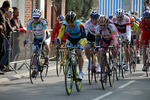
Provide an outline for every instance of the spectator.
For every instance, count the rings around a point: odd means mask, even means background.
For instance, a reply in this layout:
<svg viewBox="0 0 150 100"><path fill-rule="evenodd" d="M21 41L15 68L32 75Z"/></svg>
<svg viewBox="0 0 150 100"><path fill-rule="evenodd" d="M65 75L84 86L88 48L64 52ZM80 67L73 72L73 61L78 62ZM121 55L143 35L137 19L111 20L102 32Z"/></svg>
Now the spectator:
<svg viewBox="0 0 150 100"><path fill-rule="evenodd" d="M145 0L144 3L144 10L143 8L144 11L150 9L150 0Z"/></svg>
<svg viewBox="0 0 150 100"><path fill-rule="evenodd" d="M4 55L6 51L6 49L5 45L4 45L6 41L5 42L6 39L6 35L5 37L6 33L6 24L5 20L6 22L5 16L5 12L8 11L9 7L10 9L10 5L9 1L4 1L1 8L0 9L0 60L2 60ZM0 74L4 74L5 73L1 72L1 70L5 67L2 65L0 65L0 69Z"/></svg>
<svg viewBox="0 0 150 100"><path fill-rule="evenodd" d="M21 32L25 31L22 25L20 20L19 19L19 8L15 7L11 7L13 8L13 17L11 21L9 22L11 22L11 26L14 27L16 27L16 30L14 30L19 32L15 33L16 34L12 36L14 36L14 43L12 44L13 46L12 45L13 49L15 48L14 52L13 50L13 55L12 60L15 61L13 60L18 60L19 55L21 50L19 44L19 39L18 39L20 32ZM17 63L15 63L14 67L16 70Z"/></svg>

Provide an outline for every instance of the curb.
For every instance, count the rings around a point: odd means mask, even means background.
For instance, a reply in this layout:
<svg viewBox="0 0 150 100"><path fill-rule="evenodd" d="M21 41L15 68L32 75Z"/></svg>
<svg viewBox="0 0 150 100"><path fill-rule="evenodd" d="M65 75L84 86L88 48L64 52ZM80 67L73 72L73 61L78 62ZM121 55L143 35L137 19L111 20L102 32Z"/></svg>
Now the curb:
<svg viewBox="0 0 150 100"><path fill-rule="evenodd" d="M25 73L13 75L13 76L8 78L4 78L0 79L0 84L1 84L15 80L22 79L23 78L27 78L28 77L29 79L29 72L25 72ZM56 69L56 67L54 66L50 68L48 68L48 72L49 71Z"/></svg>

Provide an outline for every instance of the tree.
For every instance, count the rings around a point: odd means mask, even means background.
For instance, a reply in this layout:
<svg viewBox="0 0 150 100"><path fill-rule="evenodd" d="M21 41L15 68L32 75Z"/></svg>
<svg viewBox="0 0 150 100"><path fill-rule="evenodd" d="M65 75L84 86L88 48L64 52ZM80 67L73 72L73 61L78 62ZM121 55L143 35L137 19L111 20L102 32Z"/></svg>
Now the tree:
<svg viewBox="0 0 150 100"><path fill-rule="evenodd" d="M73 11L76 13L78 19L84 20L83 21L88 19L89 17L89 15L92 9L93 5L93 0L66 0L66 12Z"/></svg>

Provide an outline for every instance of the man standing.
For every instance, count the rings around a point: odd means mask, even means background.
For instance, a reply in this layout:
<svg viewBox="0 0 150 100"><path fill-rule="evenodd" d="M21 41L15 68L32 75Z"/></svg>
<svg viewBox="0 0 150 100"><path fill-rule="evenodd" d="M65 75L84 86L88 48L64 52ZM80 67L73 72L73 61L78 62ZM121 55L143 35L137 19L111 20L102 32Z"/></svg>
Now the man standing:
<svg viewBox="0 0 150 100"><path fill-rule="evenodd" d="M3 55L4 55L6 50L5 51L5 47L4 43L5 45L5 41L6 35L5 37L6 33L6 29L5 16L5 12L8 11L9 7L10 9L10 5L9 1L4 1L1 8L0 9L0 61L2 59ZM0 74L5 74L1 72L2 68L3 70L3 65L0 65L0 70Z"/></svg>

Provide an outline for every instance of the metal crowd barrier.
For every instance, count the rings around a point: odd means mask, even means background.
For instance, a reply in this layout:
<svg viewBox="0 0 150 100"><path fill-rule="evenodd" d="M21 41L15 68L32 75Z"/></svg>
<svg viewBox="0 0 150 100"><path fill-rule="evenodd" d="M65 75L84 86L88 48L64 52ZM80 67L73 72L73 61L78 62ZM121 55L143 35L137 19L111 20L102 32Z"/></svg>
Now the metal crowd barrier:
<svg viewBox="0 0 150 100"><path fill-rule="evenodd" d="M10 36L9 36L10 38L9 38L9 56L8 56L8 67L10 67L14 72L17 73L17 71L16 71L16 67L18 63L22 63L21 66L18 66L18 70L20 70L24 66L29 70L29 65L31 65L29 63L30 62L30 59L32 54L32 44L27 44L27 46L24 47L23 43L25 39L25 36L26 34L21 32L12 32L10 33ZM34 37L33 34L30 34L29 39L31 43L33 41L33 38ZM50 56L52 58L55 55L53 54L54 53L54 48L53 51L52 50L50 52L53 52L53 53L50 53ZM52 30L50 30L50 34ZM12 66L14 64L14 66Z"/></svg>

